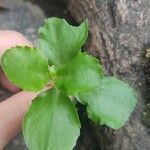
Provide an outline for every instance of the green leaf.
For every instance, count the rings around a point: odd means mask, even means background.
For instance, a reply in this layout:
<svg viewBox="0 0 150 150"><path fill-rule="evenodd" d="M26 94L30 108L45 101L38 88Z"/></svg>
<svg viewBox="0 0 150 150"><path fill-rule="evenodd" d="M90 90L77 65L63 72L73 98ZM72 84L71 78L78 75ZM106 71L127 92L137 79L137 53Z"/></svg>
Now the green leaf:
<svg viewBox="0 0 150 150"><path fill-rule="evenodd" d="M16 85L23 89L23 90L32 91L38 91L42 89L47 83L49 79L48 73L48 62L46 58L42 52L35 48L31 48L26 46L24 47L17 46L6 51L2 57L1 60L3 70L8 78L10 80Z"/></svg>
<svg viewBox="0 0 150 150"><path fill-rule="evenodd" d="M102 68L99 64L98 60L95 59L95 58L84 53L79 52L74 59L67 64L60 68L57 72L57 79L55 83L57 88L66 92L71 95L76 95L76 94L90 91L99 86L99 83L100 81L103 77L103 72Z"/></svg>
<svg viewBox="0 0 150 150"><path fill-rule="evenodd" d="M23 127L23 132L25 140L26 143L29 149L30 150L72 150L76 143L76 141L80 133L80 124L77 112L76 111L75 107L68 97L63 93L54 88L47 91L41 93L33 102L28 112L25 117Z"/></svg>
<svg viewBox="0 0 150 150"><path fill-rule="evenodd" d="M121 127L128 119L130 115L134 109L137 101L136 95L132 88L126 83L117 79L113 77L109 77L101 80L99 88L96 89L90 92L78 95L77 99L83 104L87 105L87 107L88 117L95 121L97 123L102 125L103 124L104 124L112 128L117 129Z"/></svg>
<svg viewBox="0 0 150 150"><path fill-rule="evenodd" d="M70 25L63 19L55 18L47 19L45 22L44 26L40 28L39 32L40 36L39 45L40 48L48 58L49 62L50 65L54 65L57 67L58 67L69 62L77 53L80 50L86 39L88 34L88 26L86 21L84 21L81 25L77 27Z"/></svg>

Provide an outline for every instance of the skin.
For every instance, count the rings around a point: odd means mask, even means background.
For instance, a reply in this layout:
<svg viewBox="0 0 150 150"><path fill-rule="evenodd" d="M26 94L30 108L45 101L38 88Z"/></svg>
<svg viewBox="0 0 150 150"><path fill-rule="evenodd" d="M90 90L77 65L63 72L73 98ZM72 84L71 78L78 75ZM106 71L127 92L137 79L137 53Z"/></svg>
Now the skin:
<svg viewBox="0 0 150 150"><path fill-rule="evenodd" d="M13 93L14 95L4 101L0 103L0 150L2 150L10 140L14 137L20 132L22 124L23 118L29 107L31 103L31 100L35 98L37 95L37 93L21 91L20 90L19 88L15 86L9 81L8 80L4 74L1 68L0 69L0 86L2 86L6 89ZM33 45L21 34L15 31L1 30L0 31L0 57L4 53L6 49L13 47L17 45L23 46L27 45L32 47Z"/></svg>

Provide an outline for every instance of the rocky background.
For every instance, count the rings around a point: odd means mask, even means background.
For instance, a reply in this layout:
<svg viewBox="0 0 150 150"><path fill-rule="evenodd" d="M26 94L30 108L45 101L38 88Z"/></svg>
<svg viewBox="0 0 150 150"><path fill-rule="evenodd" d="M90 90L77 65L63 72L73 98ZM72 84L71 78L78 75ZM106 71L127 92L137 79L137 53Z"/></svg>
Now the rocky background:
<svg viewBox="0 0 150 150"><path fill-rule="evenodd" d="M71 15L77 22L81 22L82 20L86 18L89 20L90 28L90 37L87 46L86 50L91 54L95 56L100 59L107 75L114 75L123 80L127 81L131 85L137 89L139 96L138 104L135 111L132 115L129 122L122 128L116 131L114 131L105 127L98 127L94 125L90 121L89 125L96 136L92 143L97 140L97 143L88 145L87 149L93 150L97 149L108 150L150 150L150 112L146 105L150 100L150 93L149 88L150 78L149 60L145 57L147 49L149 49L150 43L150 0L65 0L67 8ZM86 144L81 144L79 149L84 149ZM86 143L87 138L86 134L83 138L84 143Z"/></svg>
<svg viewBox="0 0 150 150"><path fill-rule="evenodd" d="M94 125L90 122L90 127L92 127L94 138L93 142L91 139L91 144L86 144L87 140L87 135L83 132L83 140L80 145L79 149L86 149L93 150L97 149L106 150L150 150L150 112L148 107L145 105L150 102L150 61L145 57L146 51L150 46L150 0L65 0L67 8L71 15L77 23L81 22L82 20L86 18L89 20L90 28L90 36L89 41L87 44L86 51L91 54L100 59L107 75L114 75L123 80L127 81L131 85L136 88L139 95L138 103L135 112L131 115L130 121L127 122L124 127L116 131L109 129L105 127L98 127ZM93 143L96 141L95 146Z"/></svg>

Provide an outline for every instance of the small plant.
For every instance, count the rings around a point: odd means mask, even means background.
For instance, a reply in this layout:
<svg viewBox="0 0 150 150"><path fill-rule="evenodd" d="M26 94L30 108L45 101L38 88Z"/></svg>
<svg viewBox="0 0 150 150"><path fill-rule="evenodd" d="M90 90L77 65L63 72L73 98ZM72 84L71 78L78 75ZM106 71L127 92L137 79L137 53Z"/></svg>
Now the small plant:
<svg viewBox="0 0 150 150"><path fill-rule="evenodd" d="M25 46L23 47L18 46L7 50L1 58L1 62L3 70L7 76L14 84L27 91L40 91L47 85L51 83L53 84L53 88L47 90L39 94L32 103L32 104L24 119L23 126L23 135L28 148L31 150L71 150L75 146L77 138L80 134L80 123L78 114L74 103L70 100L70 96L74 96L80 104L86 105L88 117L96 123L100 125L106 125L114 129L122 127L127 120L134 109L136 104L136 95L133 89L128 84L113 77L104 76L103 70L98 60L84 52L81 52L81 48L87 39L88 33L88 28L87 21L84 21L81 25L77 27L69 25L64 19L54 18L46 20L44 26L39 29L39 34L40 36L38 49Z"/></svg>

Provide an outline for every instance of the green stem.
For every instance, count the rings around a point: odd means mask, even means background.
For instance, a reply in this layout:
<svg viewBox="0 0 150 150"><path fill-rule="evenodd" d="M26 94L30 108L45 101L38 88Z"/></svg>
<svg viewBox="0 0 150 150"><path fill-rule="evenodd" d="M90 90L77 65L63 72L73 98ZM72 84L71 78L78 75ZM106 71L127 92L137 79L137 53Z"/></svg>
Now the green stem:
<svg viewBox="0 0 150 150"><path fill-rule="evenodd" d="M49 65L49 74L50 80L55 81L57 77L57 73L55 68L54 65L50 67Z"/></svg>

